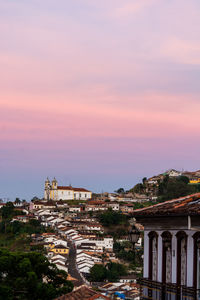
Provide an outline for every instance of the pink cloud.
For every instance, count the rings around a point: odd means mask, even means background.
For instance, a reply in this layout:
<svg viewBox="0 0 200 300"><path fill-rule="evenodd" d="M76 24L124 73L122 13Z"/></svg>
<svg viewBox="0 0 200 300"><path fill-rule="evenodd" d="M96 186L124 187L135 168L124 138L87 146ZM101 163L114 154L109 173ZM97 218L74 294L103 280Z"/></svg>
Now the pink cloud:
<svg viewBox="0 0 200 300"><path fill-rule="evenodd" d="M120 1L116 6L116 1L114 7L114 8L111 14L111 16L118 18L122 18L132 16L141 12L145 9L149 8L148 7L153 5L157 0L137 0L127 1L127 0L122 2Z"/></svg>
<svg viewBox="0 0 200 300"><path fill-rule="evenodd" d="M129 105L123 105L123 97L118 99L117 104L109 105L103 102L92 102L88 94L84 102L77 96L69 95L63 98L37 97L21 95L17 97L9 96L2 97L0 103L0 109L2 113L2 117L0 123L2 129L0 133L1 140L7 141L11 140L20 141L36 141L42 144L55 142L66 141L69 139L73 140L83 136L86 138L100 138L104 137L121 138L154 138L195 136L200 131L199 116L200 104L193 99L193 105L191 106L186 95L178 98L175 95L165 94L148 93L134 96L131 107L130 106L131 100L128 101ZM175 106L170 110L162 109L166 106ZM110 96L105 94L104 97ZM178 109L179 105L182 108Z"/></svg>
<svg viewBox="0 0 200 300"><path fill-rule="evenodd" d="M171 60L178 63L183 64L200 65L200 42L198 41L184 40L177 37L171 37L165 42L164 43L161 48L161 55L162 55Z"/></svg>

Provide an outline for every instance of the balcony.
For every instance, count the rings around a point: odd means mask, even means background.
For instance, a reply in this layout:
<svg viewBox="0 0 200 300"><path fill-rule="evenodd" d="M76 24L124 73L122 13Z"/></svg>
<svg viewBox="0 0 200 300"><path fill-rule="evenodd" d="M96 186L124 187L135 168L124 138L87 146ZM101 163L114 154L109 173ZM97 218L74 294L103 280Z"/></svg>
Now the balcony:
<svg viewBox="0 0 200 300"><path fill-rule="evenodd" d="M138 282L140 285L140 299L147 300L145 299L158 300L200 300L200 290L196 290L196 289L184 286L179 286L175 284L165 284L147 279L143 278L138 280Z"/></svg>

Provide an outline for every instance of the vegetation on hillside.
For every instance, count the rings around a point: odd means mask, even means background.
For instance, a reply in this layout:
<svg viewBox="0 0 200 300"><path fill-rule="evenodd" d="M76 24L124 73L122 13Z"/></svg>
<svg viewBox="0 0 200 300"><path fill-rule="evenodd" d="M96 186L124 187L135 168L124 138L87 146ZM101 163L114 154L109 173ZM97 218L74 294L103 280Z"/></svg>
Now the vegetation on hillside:
<svg viewBox="0 0 200 300"><path fill-rule="evenodd" d="M0 209L1 222L0 223L0 247L3 247L13 251L15 250L22 251L26 251L35 250L36 247L30 246L31 238L30 239L31 234L36 233L42 233L47 231L52 231L52 229L48 229L41 225L39 221L35 219L31 219L26 223L15 221L11 222L13 217L17 215L21 215L25 214L22 211L16 210L11 202L9 202ZM43 251L43 247L37 247L41 251Z"/></svg>
<svg viewBox="0 0 200 300"><path fill-rule="evenodd" d="M196 184L189 184L189 178L185 176L171 177L167 175L165 175L163 180L159 180L158 185L155 184L153 187L153 196L157 196L158 197L157 201L160 202L188 195L194 193L199 192L200 190L200 185ZM147 177L143 178L142 183L139 183L134 186L129 192L140 194L145 194L149 197L149 193L147 192L148 188L148 182L146 178ZM134 207L136 208L140 208L144 206L143 205L139 206L137 203L138 207Z"/></svg>
<svg viewBox="0 0 200 300"><path fill-rule="evenodd" d="M125 266L121 264L117 263L109 262L109 263L105 265L107 266L96 264L90 269L89 280L92 282L101 282L107 280L113 282L117 281L119 278L119 277L127 274L127 270Z"/></svg>
<svg viewBox="0 0 200 300"><path fill-rule="evenodd" d="M108 210L100 214L99 214L98 218L101 224L106 227L110 227L114 225L124 225L128 224L128 217L125 215L119 212L116 212L111 209L108 209Z"/></svg>
<svg viewBox="0 0 200 300"><path fill-rule="evenodd" d="M134 270L139 267L142 272L143 264L143 257L142 259L143 252L143 248L139 249L134 249L133 251L131 243L128 241L124 241L126 242L114 242L113 249L114 252L117 258L118 258L126 263L129 263L129 269Z"/></svg>
<svg viewBox="0 0 200 300"><path fill-rule="evenodd" d="M46 300L54 299L59 296L66 293L71 292L73 288L73 284L67 280L67 273L63 271L58 270L55 265L49 263L47 259L41 254L37 253L10 252L4 249L5 250L0 250L0 300L6 299L9 300L19 299L20 300L29 300L27 299L37 300L41 299Z"/></svg>
<svg viewBox="0 0 200 300"><path fill-rule="evenodd" d="M165 176L163 181L159 184L158 191L158 196L159 201L163 201L181 197L184 196L194 193L198 192L199 190L199 186L194 186L189 184L189 179L185 176L181 176L174 178L167 176Z"/></svg>

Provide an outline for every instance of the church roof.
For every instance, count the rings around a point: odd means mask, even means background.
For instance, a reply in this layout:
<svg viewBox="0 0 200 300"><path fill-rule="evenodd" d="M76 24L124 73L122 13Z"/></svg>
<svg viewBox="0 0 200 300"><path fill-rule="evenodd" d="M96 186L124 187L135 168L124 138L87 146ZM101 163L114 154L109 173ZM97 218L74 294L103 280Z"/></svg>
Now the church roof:
<svg viewBox="0 0 200 300"><path fill-rule="evenodd" d="M80 191L85 192L90 192L90 191L84 188L75 188L71 186L57 186L57 189L60 190L67 190L78 191L82 192Z"/></svg>

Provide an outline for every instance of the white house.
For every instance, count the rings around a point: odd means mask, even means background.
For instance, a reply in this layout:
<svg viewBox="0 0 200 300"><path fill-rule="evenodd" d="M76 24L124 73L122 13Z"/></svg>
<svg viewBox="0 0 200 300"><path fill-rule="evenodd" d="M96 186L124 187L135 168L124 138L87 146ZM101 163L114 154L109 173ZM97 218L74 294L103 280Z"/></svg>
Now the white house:
<svg viewBox="0 0 200 300"><path fill-rule="evenodd" d="M114 211L119 211L119 208L120 206L118 202L111 202L109 203L110 202L106 203L106 207L110 208Z"/></svg>
<svg viewBox="0 0 200 300"><path fill-rule="evenodd" d="M70 211L68 212L81 212L81 207L80 206L76 206L72 205L74 206L69 206L68 210Z"/></svg>
<svg viewBox="0 0 200 300"><path fill-rule="evenodd" d="M62 245L66 247L67 247L67 241L59 239L57 239L53 241L53 243L56 247L58 245Z"/></svg>

